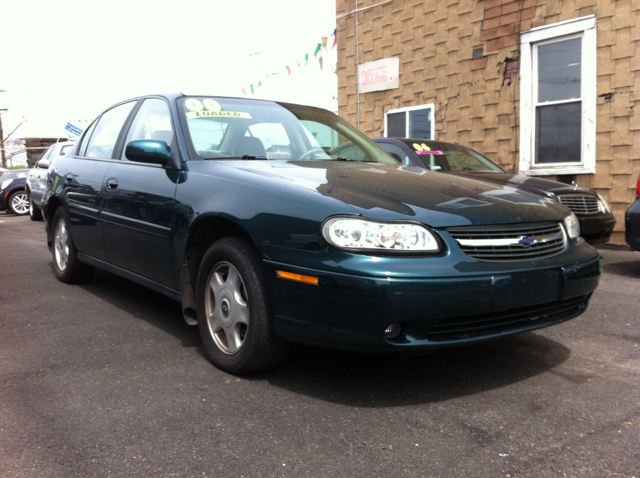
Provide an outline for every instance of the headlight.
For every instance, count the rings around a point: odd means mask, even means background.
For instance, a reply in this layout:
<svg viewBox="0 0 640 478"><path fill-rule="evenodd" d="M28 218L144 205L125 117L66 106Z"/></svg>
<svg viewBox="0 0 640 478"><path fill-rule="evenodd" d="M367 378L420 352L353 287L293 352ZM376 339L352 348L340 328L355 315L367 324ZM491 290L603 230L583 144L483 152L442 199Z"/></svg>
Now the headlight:
<svg viewBox="0 0 640 478"><path fill-rule="evenodd" d="M4 181L0 184L0 190L4 189L9 186L10 183L13 182L13 179L8 179Z"/></svg>
<svg viewBox="0 0 640 478"><path fill-rule="evenodd" d="M599 205L601 212L606 214L611 212L611 210L606 200L598 193L597 192L597 196L599 201Z"/></svg>
<svg viewBox="0 0 640 478"><path fill-rule="evenodd" d="M577 239L580 235L580 225L578 219L572 211L570 214L564 218L564 224L570 239L572 240Z"/></svg>
<svg viewBox="0 0 640 478"><path fill-rule="evenodd" d="M417 224L389 222L378 222L356 218L336 217L326 221L322 230L324 238L331 244L337 248L364 251L422 252L434 253L440 250L439 244L433 233L423 226Z"/></svg>

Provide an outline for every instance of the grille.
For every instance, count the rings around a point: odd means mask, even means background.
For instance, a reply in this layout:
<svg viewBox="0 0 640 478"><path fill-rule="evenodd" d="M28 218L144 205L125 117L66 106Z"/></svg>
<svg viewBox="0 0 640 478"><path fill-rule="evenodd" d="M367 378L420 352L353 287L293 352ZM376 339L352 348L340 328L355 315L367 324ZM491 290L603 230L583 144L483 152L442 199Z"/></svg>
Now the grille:
<svg viewBox="0 0 640 478"><path fill-rule="evenodd" d="M497 313L486 314L469 317L468 316L445 319L435 324L428 330L426 335L427 339L436 342L462 340L494 335L502 333L529 330L544 327L570 319L578 315L584 311L588 302L588 295L571 299Z"/></svg>
<svg viewBox="0 0 640 478"><path fill-rule="evenodd" d="M525 225L517 224L513 225L457 227L446 229L449 233L458 243L465 253L476 260L498 262L511 262L540 259L553 256L562 253L566 247L566 238L563 227L558 223L549 222Z"/></svg>
<svg viewBox="0 0 640 478"><path fill-rule="evenodd" d="M600 211L598 198L590 195L581 195L577 194L575 195L560 195L559 198L560 202L576 214L590 215L599 213Z"/></svg>

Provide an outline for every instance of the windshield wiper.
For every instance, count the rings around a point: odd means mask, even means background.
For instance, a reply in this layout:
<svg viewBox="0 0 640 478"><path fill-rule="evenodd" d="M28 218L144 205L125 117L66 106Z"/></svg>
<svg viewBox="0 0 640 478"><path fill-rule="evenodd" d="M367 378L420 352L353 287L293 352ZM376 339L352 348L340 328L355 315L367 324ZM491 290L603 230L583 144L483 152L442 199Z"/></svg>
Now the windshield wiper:
<svg viewBox="0 0 640 478"><path fill-rule="evenodd" d="M260 155L243 155L241 158L241 159L246 160L259 160L257 159L267 160L268 158L264 156Z"/></svg>

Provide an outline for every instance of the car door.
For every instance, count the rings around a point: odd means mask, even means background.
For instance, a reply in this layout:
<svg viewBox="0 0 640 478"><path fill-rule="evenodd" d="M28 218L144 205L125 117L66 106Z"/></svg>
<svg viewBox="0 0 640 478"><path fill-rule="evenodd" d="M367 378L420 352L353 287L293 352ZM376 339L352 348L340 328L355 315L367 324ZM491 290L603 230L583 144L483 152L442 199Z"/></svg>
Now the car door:
<svg viewBox="0 0 640 478"><path fill-rule="evenodd" d="M39 206L41 197L44 192L48 167L50 163L50 158L57 144L53 144L39 157L32 170L28 174L27 183L28 181L29 191L30 195L35 204Z"/></svg>
<svg viewBox="0 0 640 478"><path fill-rule="evenodd" d="M54 181L64 181L63 192L69 210L71 234L75 245L79 251L95 258L106 261L107 257L104 245L103 226L100 216L100 206L104 176L113 156L120 133L136 102L132 101L115 106L106 111L92 124L83 137L77 153L73 158L62 156L57 169L61 175L54 177Z"/></svg>
<svg viewBox="0 0 640 478"><path fill-rule="evenodd" d="M101 216L104 224L104 242L109 262L121 268L171 288L177 289L177 281L174 267L173 236L176 214L175 194L179 171L168 170L157 164L142 163L128 160L125 154L126 144L134 140L152 139L164 141L171 147L174 142L174 133L169 106L163 99L147 97L137 111L123 143L120 159L109 164L103 182L103 199Z"/></svg>

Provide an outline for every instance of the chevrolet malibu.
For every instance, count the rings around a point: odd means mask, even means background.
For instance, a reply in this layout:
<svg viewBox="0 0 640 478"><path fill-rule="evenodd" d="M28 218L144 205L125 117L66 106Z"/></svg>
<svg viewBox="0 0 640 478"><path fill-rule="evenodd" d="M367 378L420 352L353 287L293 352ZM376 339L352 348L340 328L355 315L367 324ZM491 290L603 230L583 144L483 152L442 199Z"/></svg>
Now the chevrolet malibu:
<svg viewBox="0 0 640 478"><path fill-rule="evenodd" d="M56 278L67 283L88 280L96 267L148 287L181 302L185 321L198 326L207 356L220 370L240 374L275 368L286 359L291 342L367 352L414 352L480 341L541 328L569 320L584 312L600 278L600 255L582 240L577 216L555 200L512 187L442 174L401 164L332 112L304 106L246 99L174 94L134 98L109 108L96 119L69 153L52 163L42 203Z"/></svg>

